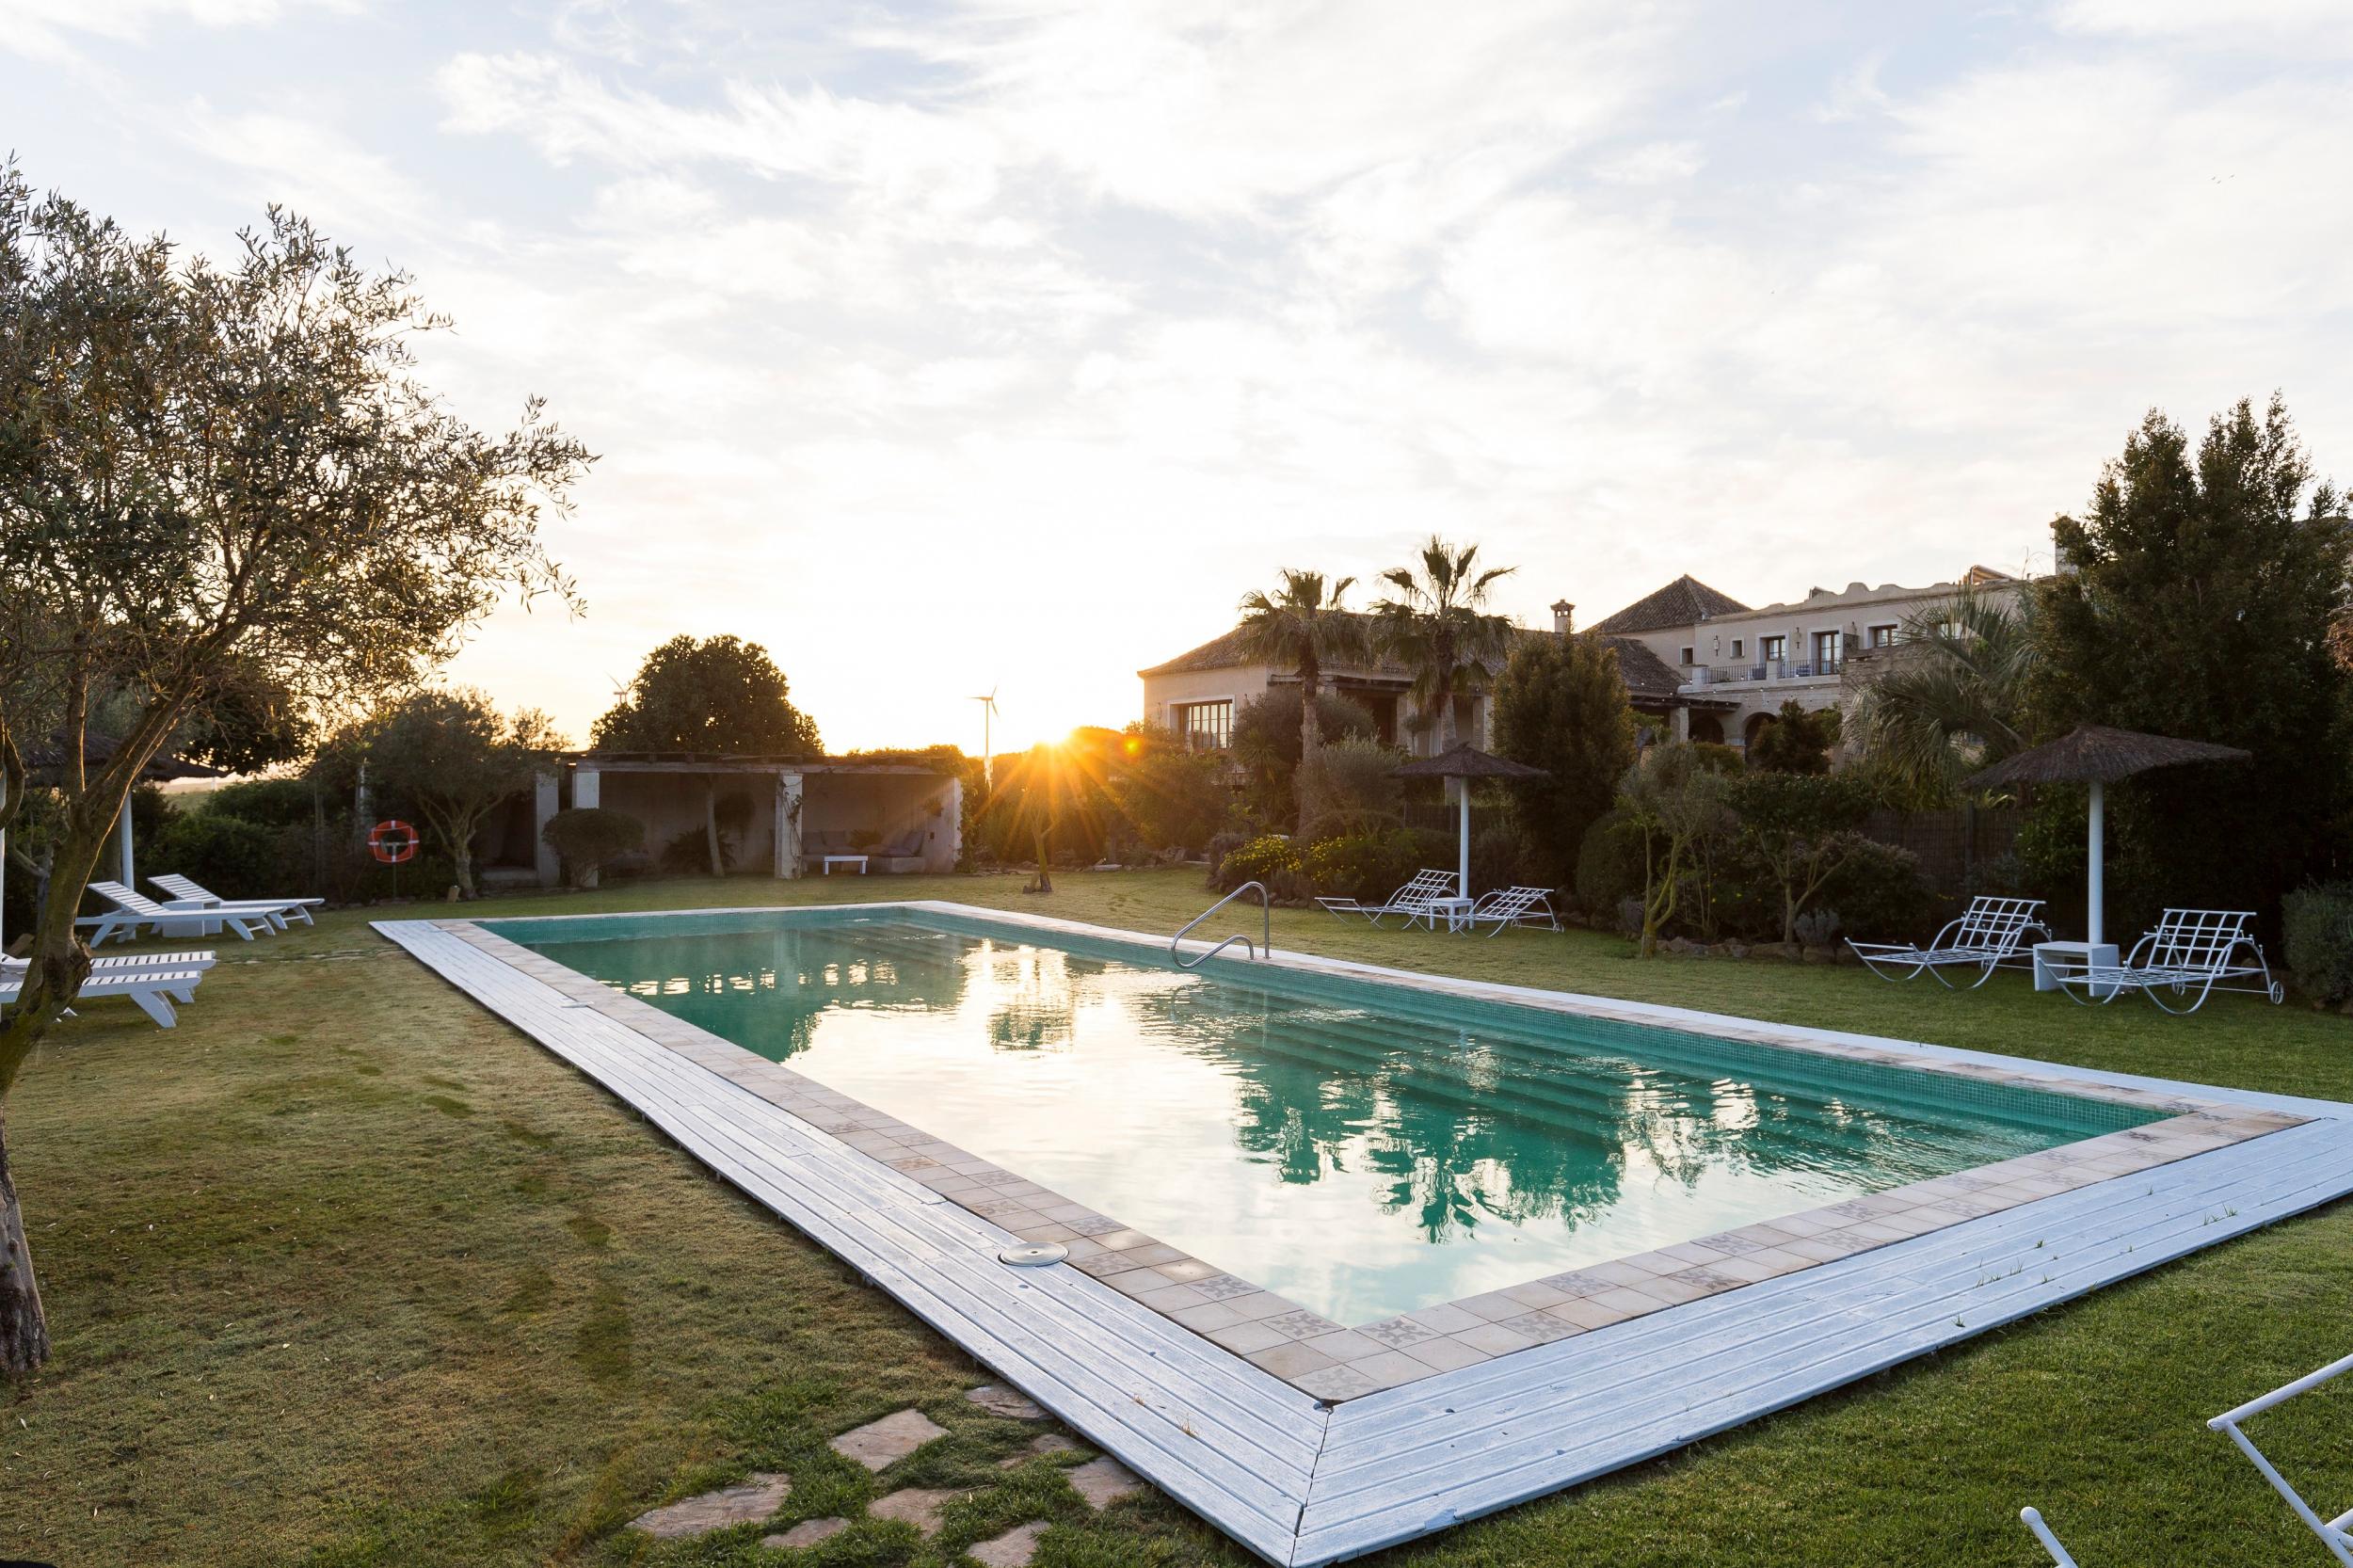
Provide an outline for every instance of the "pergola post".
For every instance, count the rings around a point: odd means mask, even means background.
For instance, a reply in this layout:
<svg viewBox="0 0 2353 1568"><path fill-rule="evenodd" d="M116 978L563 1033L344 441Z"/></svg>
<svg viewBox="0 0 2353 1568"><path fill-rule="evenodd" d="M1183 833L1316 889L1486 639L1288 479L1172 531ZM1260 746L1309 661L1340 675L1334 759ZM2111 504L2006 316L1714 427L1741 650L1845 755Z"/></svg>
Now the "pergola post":
<svg viewBox="0 0 2353 1568"><path fill-rule="evenodd" d="M2104 942L2104 784L2094 778L2089 782L2088 907L2088 941L2095 946Z"/></svg>
<svg viewBox="0 0 2353 1568"><path fill-rule="evenodd" d="M576 766L573 776L573 805L575 808L597 808L600 801L600 776L596 769ZM584 889L598 887L598 873L593 868L582 873L580 883Z"/></svg>
<svg viewBox="0 0 2353 1568"><path fill-rule="evenodd" d="M774 874L780 879L797 879L801 873L802 856L801 817L804 799L804 775L798 772L778 772L775 800Z"/></svg>
<svg viewBox="0 0 2353 1568"><path fill-rule="evenodd" d="M1459 813L1458 831L1458 896L1469 898L1470 832L1470 796L1466 779L1458 782Z"/></svg>
<svg viewBox="0 0 2353 1568"><path fill-rule="evenodd" d="M118 869L118 879L124 887L136 889L135 871L134 813L132 800L126 797L118 820L116 838L116 855Z"/></svg>

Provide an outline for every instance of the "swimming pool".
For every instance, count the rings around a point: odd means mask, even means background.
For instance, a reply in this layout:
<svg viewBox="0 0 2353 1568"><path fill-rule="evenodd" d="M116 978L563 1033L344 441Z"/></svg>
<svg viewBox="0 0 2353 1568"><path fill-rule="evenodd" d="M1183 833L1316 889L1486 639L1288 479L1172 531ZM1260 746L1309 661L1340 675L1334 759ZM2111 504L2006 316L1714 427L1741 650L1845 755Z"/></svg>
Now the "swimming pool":
<svg viewBox="0 0 2353 1568"><path fill-rule="evenodd" d="M932 911L807 911L489 921L485 928L1336 1321L1365 1324L2146 1125L2166 1113L2143 1106L1328 975L1225 961L1185 974L1147 949Z"/></svg>

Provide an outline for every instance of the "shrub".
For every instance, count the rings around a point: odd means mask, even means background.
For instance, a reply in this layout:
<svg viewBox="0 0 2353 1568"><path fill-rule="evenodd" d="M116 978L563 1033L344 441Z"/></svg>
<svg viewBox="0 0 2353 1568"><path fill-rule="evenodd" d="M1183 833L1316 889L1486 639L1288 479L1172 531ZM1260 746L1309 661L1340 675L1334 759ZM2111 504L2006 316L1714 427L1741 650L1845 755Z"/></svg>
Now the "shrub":
<svg viewBox="0 0 2353 1568"><path fill-rule="evenodd" d="M144 858L151 870L186 875L225 899L282 895L285 889L272 886L279 876L280 835L269 828L235 816L201 811L176 814L167 820L150 844Z"/></svg>
<svg viewBox="0 0 2353 1568"><path fill-rule="evenodd" d="M560 811L549 819L542 830L542 840L561 856L568 879L576 885L616 856L642 849L645 840L645 825L640 820L622 811L594 808L578 808Z"/></svg>
<svg viewBox="0 0 2353 1568"><path fill-rule="evenodd" d="M1403 752L1368 738L1350 738L1323 744L1302 767L1315 775L1314 793L1321 802L1321 816L1311 829L1331 836L1348 836L1374 833L1398 822L1403 782L1394 776L1395 769L1408 760Z"/></svg>
<svg viewBox="0 0 2353 1568"><path fill-rule="evenodd" d="M1228 852L1220 864L1217 878L1220 888L1229 889L1254 880L1271 884L1277 873L1301 871L1301 858L1292 840L1279 835L1262 835Z"/></svg>
<svg viewBox="0 0 2353 1568"><path fill-rule="evenodd" d="M2282 904L2283 953L2298 989L2324 1002L2336 1003L2353 997L2353 883L2338 882L2309 887L2287 894Z"/></svg>
<svg viewBox="0 0 2353 1568"><path fill-rule="evenodd" d="M1579 908L1591 919L1616 919L1623 900L1640 895L1644 881L1641 834L1624 815L1614 810L1596 820L1583 836L1578 854L1575 891Z"/></svg>
<svg viewBox="0 0 2353 1568"><path fill-rule="evenodd" d="M1209 878L1211 886L1220 886L1219 880L1225 859L1228 854L1251 841L1251 835L1240 832L1226 831L1215 834L1209 839L1205 852L1209 864Z"/></svg>
<svg viewBox="0 0 2353 1568"><path fill-rule="evenodd" d="M228 784L201 797L200 811L233 817L268 827L309 826L314 821L314 792L316 786L308 778L253 779Z"/></svg>
<svg viewBox="0 0 2353 1568"><path fill-rule="evenodd" d="M1554 887L1548 867L1536 865L1529 836L1515 822L1508 820L1475 826L1471 843L1470 877L1473 893L1520 885Z"/></svg>
<svg viewBox="0 0 2353 1568"><path fill-rule="evenodd" d="M1923 936L1933 906L1930 892L1921 875L1917 856L1909 850L1861 838L1850 846L1850 853L1825 885L1817 901L1822 909L1836 913L1838 928L1865 941L1902 941Z"/></svg>
<svg viewBox="0 0 2353 1568"><path fill-rule="evenodd" d="M1392 828L1385 831L1355 833L1322 840L1310 846L1303 858L1303 871L1316 896L1351 897L1369 902L1384 897L1411 878L1418 867L1420 838L1409 829Z"/></svg>

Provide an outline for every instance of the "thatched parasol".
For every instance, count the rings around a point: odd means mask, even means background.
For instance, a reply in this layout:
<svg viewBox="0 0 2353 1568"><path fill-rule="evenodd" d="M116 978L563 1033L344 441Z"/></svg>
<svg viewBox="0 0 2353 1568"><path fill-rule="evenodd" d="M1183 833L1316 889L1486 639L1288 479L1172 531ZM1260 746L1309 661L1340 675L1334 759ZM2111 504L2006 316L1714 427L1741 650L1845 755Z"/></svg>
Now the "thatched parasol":
<svg viewBox="0 0 2353 1568"><path fill-rule="evenodd" d="M1393 770L1394 777L1439 777L1464 780L1483 779L1528 779L1549 776L1546 771L1489 754L1462 742L1443 754L1417 760ZM1466 786L1459 792L1458 857L1458 893L1467 899L1470 843L1469 792Z"/></svg>
<svg viewBox="0 0 2353 1568"><path fill-rule="evenodd" d="M2192 762L2250 760L2252 754L2245 749L2086 724L2060 739L2017 754L1963 780L1963 788L1979 789L2016 784L2086 782L2089 788L2088 940L2094 945L2104 941L2104 785L2153 769Z"/></svg>

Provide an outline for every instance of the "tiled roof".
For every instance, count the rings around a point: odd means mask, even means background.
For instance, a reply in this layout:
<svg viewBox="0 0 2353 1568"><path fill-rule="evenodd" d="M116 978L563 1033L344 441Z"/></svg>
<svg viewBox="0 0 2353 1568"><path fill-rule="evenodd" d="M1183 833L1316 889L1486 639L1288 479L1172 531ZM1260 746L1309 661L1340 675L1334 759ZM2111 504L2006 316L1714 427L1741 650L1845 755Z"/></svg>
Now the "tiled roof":
<svg viewBox="0 0 2353 1568"><path fill-rule="evenodd" d="M1632 699L1664 701L1673 698L1684 679L1642 643L1624 636L1605 636L1605 641L1618 652L1621 673ZM1144 677L1234 667L1249 664L1239 651L1240 632L1237 629L1159 665L1137 672ZM1374 673L1404 680L1412 673L1403 666L1385 660ZM1549 630L1522 628L1515 633L1520 639L1548 638L1557 634Z"/></svg>
<svg viewBox="0 0 2353 1568"><path fill-rule="evenodd" d="M1686 574L1593 625L1591 630L1609 636L1692 625L1710 616L1744 612L1751 607Z"/></svg>
<svg viewBox="0 0 2353 1568"><path fill-rule="evenodd" d="M1621 674L1631 698L1665 701L1674 698L1684 679L1646 645L1631 638L1611 636L1604 639L1617 651Z"/></svg>
<svg viewBox="0 0 2353 1568"><path fill-rule="evenodd" d="M1224 634L1160 664L1137 671L1141 678L1233 667L1257 663L1241 654L1241 628L1238 626ZM1351 673L1368 673L1399 679L1410 678L1411 672L1402 665L1385 659L1369 668L1348 666ZM1369 623L1371 616L1356 613L1357 619Z"/></svg>

